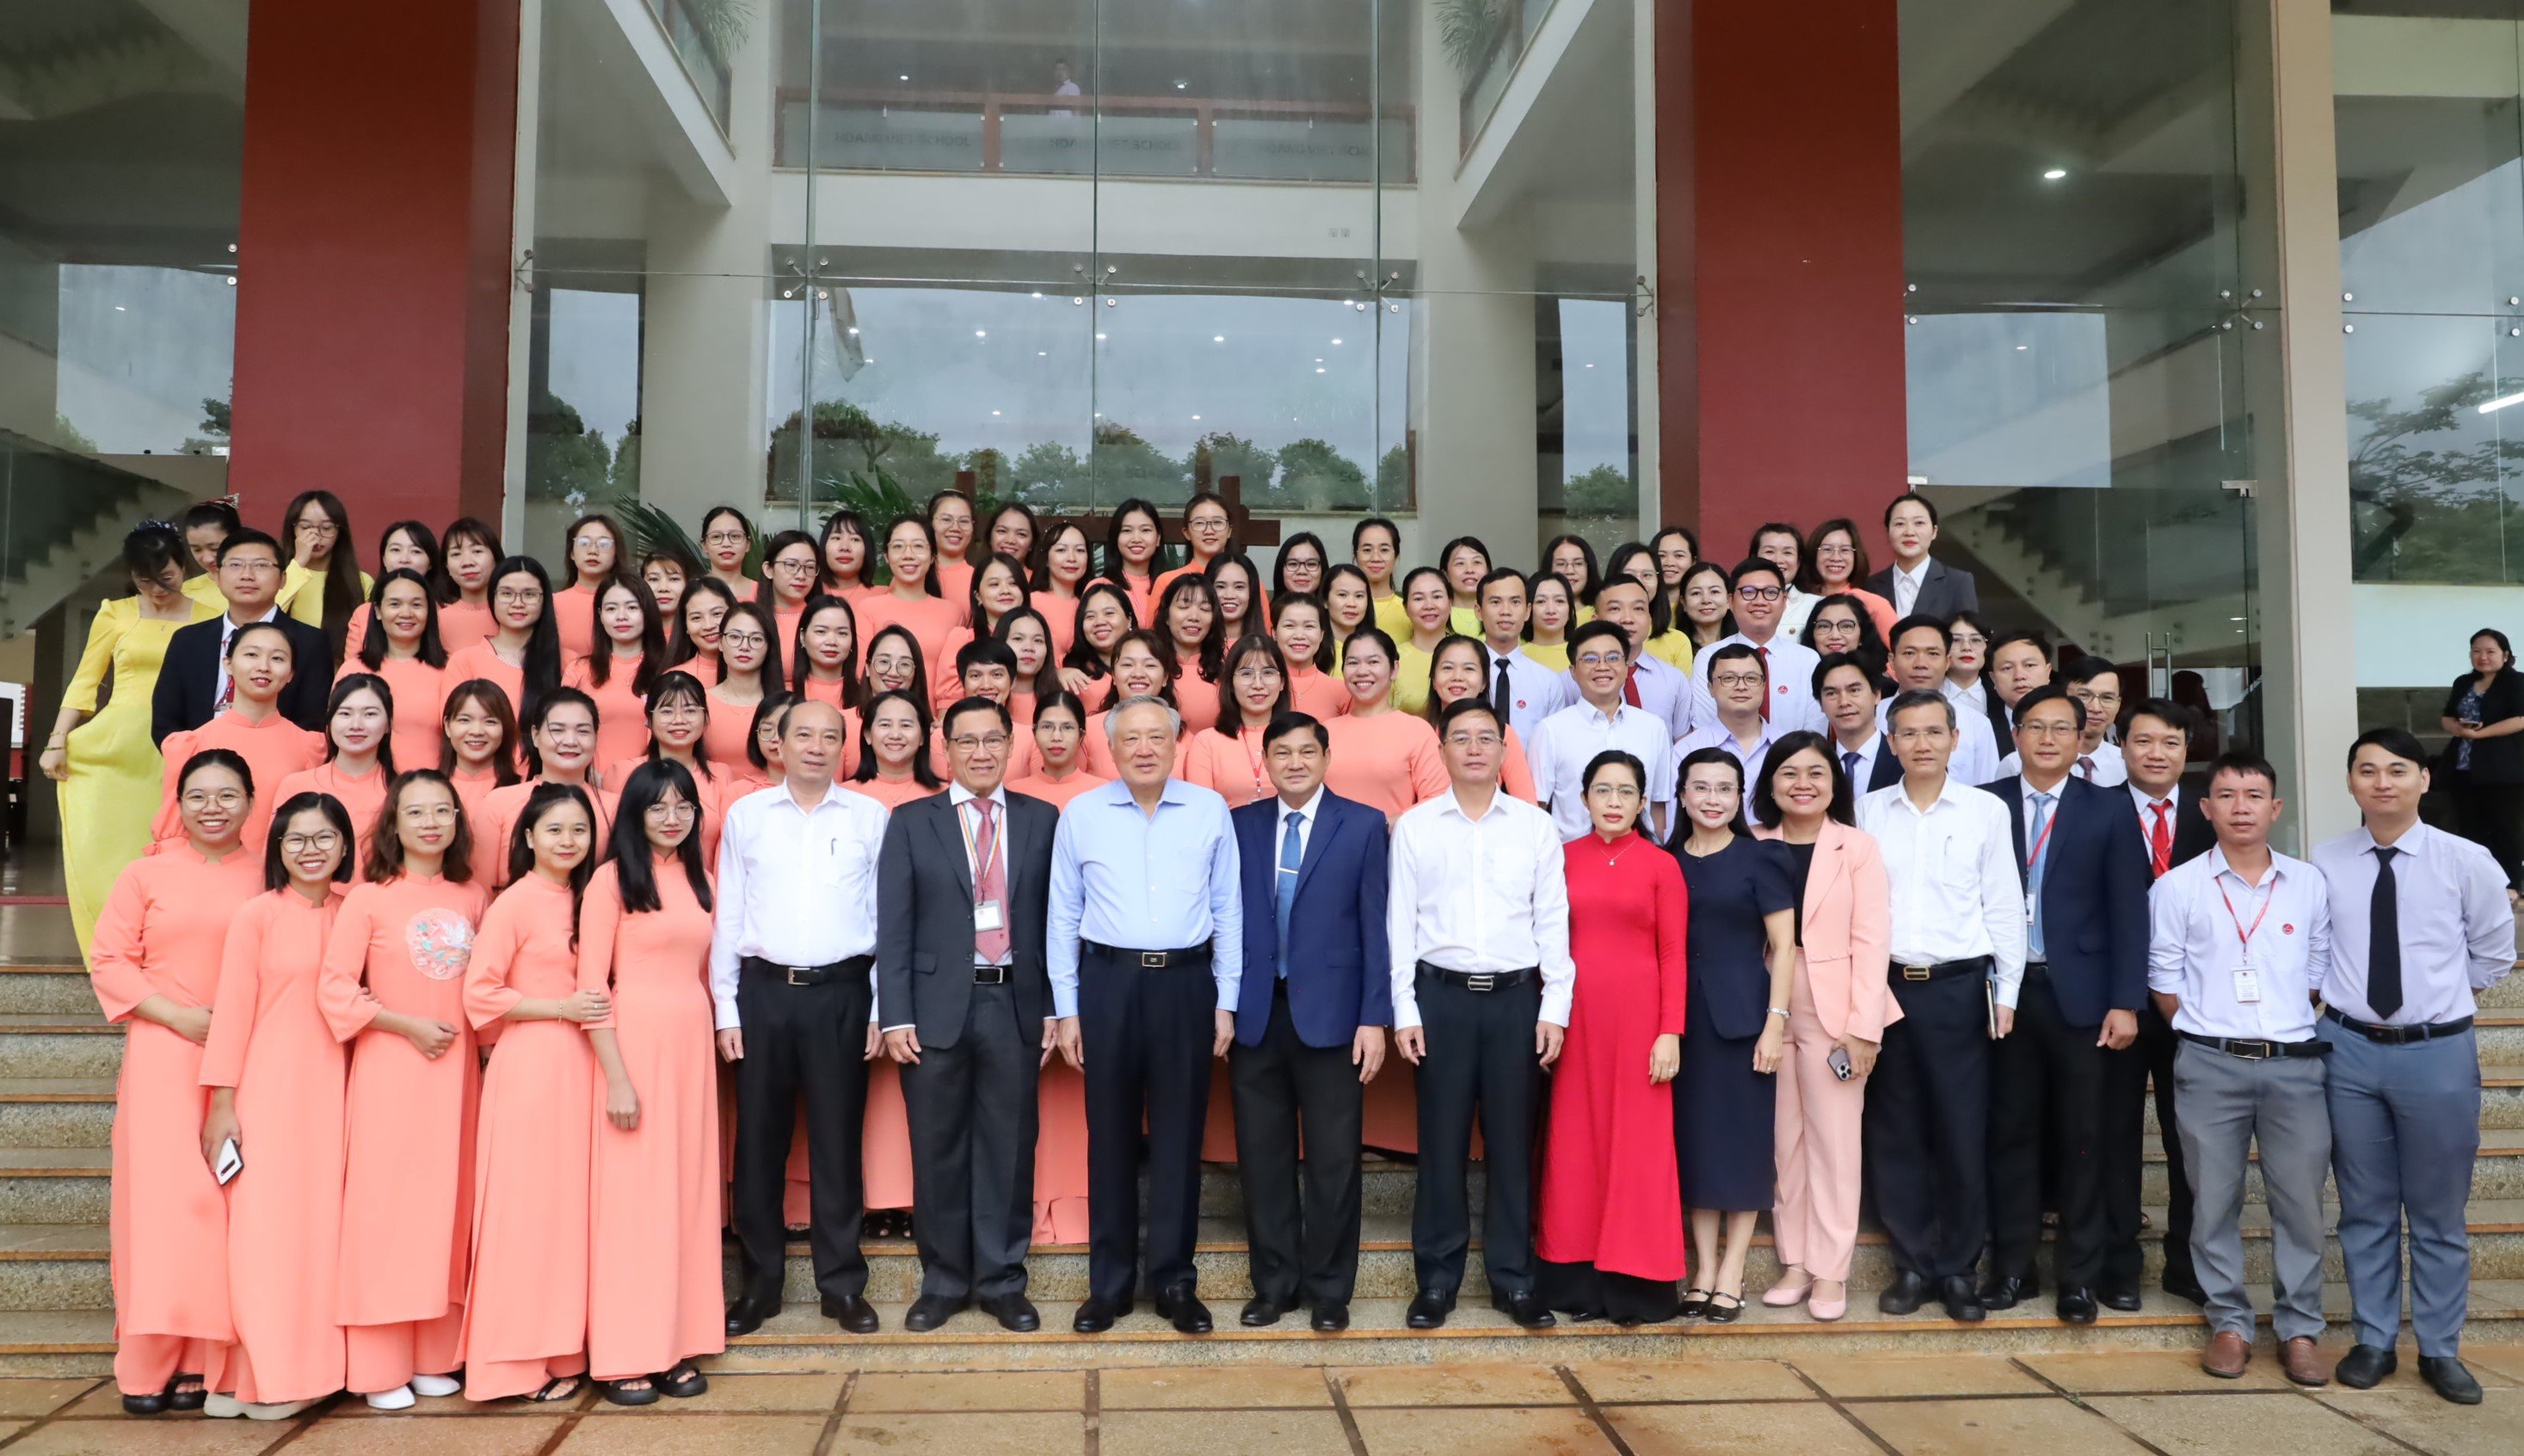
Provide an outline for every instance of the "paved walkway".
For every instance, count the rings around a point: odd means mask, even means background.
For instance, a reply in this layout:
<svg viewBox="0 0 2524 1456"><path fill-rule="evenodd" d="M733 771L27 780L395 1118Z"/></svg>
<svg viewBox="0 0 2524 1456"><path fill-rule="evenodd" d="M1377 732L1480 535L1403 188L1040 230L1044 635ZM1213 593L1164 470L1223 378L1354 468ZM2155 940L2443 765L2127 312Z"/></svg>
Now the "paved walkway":
<svg viewBox="0 0 2524 1456"><path fill-rule="evenodd" d="M2403 1373L2373 1391L2300 1391L2281 1380L2265 1347L2243 1381L2211 1381L2187 1353L2130 1352L2012 1357L1852 1354L1796 1359L1541 1365L1442 1365L1342 1369L1173 1367L1079 1373L716 1374L707 1396L624 1412L584 1394L564 1411L429 1400L413 1413L380 1417L352 1401L283 1424L122 1417L110 1382L0 1379L0 1454L23 1456L342 1456L428 1453L432 1456L840 1456L933 1449L958 1456L1555 1456L1792 1453L1796 1456L1999 1456L2003 1453L2237 1456L2508 1456L2524 1447L2524 1345L2467 1351L2489 1393L2481 1408L2451 1407L2417 1383L2405 1350Z"/></svg>

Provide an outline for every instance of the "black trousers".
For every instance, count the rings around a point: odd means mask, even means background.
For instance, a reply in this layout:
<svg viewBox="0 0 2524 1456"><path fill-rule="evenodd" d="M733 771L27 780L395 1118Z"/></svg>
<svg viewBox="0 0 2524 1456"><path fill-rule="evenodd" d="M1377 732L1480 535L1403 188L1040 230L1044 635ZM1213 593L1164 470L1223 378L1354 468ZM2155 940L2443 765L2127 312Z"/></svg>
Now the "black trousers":
<svg viewBox="0 0 2524 1456"><path fill-rule="evenodd" d="M2441 786L2451 789L2461 836L2484 846L2498 862L2510 887L2524 885L2524 878L2519 878L2519 857L2524 857L2524 784L2480 782L2472 770L2463 770L2451 775L2454 783Z"/></svg>
<svg viewBox="0 0 2524 1456"><path fill-rule="evenodd" d="M791 986L777 975L741 971L737 999L746 1055L736 1063L737 1120L733 1182L733 1223L740 1245L740 1294L776 1305L781 1297L786 1248L782 1214L786 1170L796 1115L801 1103L805 1114L810 1185L810 1244L817 1287L826 1299L863 1293L868 1269L859 1245L862 1218L861 1147L868 1072L863 1055L871 994L864 967L814 986Z"/></svg>
<svg viewBox="0 0 2524 1456"><path fill-rule="evenodd" d="M1993 1278L2031 1276L2040 1240L2047 1169L2056 1170L2060 1233L2053 1253L2053 1275L2058 1288L2090 1287L2100 1283L2110 1228L2103 1197L2105 1114L2111 1052L2096 1044L2101 1026L2077 1026L2065 1021L2048 971L2033 965L2025 972L2012 1032L1992 1048L1994 1093L1990 1123L1990 1200Z"/></svg>
<svg viewBox="0 0 2524 1456"><path fill-rule="evenodd" d="M1359 1253L1362 1177L1360 1156L1363 1093L1348 1043L1327 1047L1310 1046L1295 1034L1283 981L1260 1044L1231 1047L1230 1077L1248 1237L1250 1277L1256 1294L1286 1306L1302 1295L1307 1305L1346 1304L1353 1295Z"/></svg>
<svg viewBox="0 0 2524 1456"><path fill-rule="evenodd" d="M1141 1256L1140 1168L1144 1125L1147 1172L1146 1286L1157 1295L1194 1287L1201 1147L1210 1081L1217 989L1208 964L1143 969L1133 951L1112 957L1084 948L1078 994L1089 1141L1090 1294L1117 1302L1133 1299Z"/></svg>
<svg viewBox="0 0 2524 1456"><path fill-rule="evenodd" d="M1876 1211L1886 1231L1896 1266L1934 1281L1972 1274L1987 1237L1988 1093L1991 1062L1982 976L1965 973L1926 982L1906 981L1896 966L1890 985L1904 1018L1887 1027L1868 1092L1863 1118L1863 1164Z"/></svg>
<svg viewBox="0 0 2524 1456"><path fill-rule="evenodd" d="M2179 1041L2152 1001L2139 1012L2139 1035L2129 1047L2109 1054L2106 1122L2105 1204L2108 1218L2108 1235L2102 1279L2106 1288L2136 1289L2144 1278L2144 1257L2140 1242L2146 1102L2151 1082L2168 1178L2168 1209L2164 1238L2164 1278L2178 1282L2195 1279L2191 1249L2194 1198L2181 1142L2173 1063Z"/></svg>
<svg viewBox="0 0 2524 1456"><path fill-rule="evenodd" d="M1534 1040L1541 992L1538 978L1488 993L1469 991L1424 969L1417 972L1416 991L1428 1047L1416 1077L1419 1152L1413 1230L1416 1276L1422 1291L1454 1296L1462 1283L1471 1234L1468 1189L1470 1141L1477 1116L1485 1149L1484 1259L1493 1297L1533 1290L1531 1173L1541 1089Z"/></svg>
<svg viewBox="0 0 2524 1456"><path fill-rule="evenodd" d="M1027 1286L1026 1260L1033 1228L1034 1161L1039 1122L1038 1085L1043 1023L1021 1024L1011 985L974 985L964 1026L952 1046L923 1043L918 1062L899 1069L913 1154L913 1232L923 1265L922 1294L955 1300L1023 1294Z"/></svg>

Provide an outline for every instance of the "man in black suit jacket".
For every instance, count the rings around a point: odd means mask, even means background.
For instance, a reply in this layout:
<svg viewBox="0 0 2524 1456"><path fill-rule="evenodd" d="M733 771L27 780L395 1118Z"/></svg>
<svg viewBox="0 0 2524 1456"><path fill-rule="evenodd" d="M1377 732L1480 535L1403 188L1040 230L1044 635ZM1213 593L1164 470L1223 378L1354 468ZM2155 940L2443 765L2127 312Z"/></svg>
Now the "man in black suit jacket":
<svg viewBox="0 0 2524 1456"><path fill-rule="evenodd" d="M2146 1000L2150 920L2136 827L2119 795L2071 776L2084 727L2084 706L2059 687L2045 685L2017 703L2014 724L2023 772L1985 786L2007 805L2027 889L2027 962L2012 1033L1996 1044L1991 1125L1992 1254L1982 1304L2006 1309L2037 1292L2033 1266L2041 1236L2046 1137L2057 1156L2061 1223L2054 1258L2059 1317L2076 1325L2095 1321L2109 1231L2102 1173L2110 1055L2135 1041L2138 1009Z"/></svg>
<svg viewBox="0 0 2524 1456"><path fill-rule="evenodd" d="M288 637L292 650L292 678L277 700L281 714L310 731L323 732L333 673L330 647L321 631L279 611L273 603L282 582L286 559L273 538L257 530L241 529L229 535L218 551L217 574L228 609L218 617L190 624L171 633L152 698L152 742L162 743L171 733L199 728L226 708L228 683L224 663L225 645L238 627L272 620Z"/></svg>
<svg viewBox="0 0 2524 1456"><path fill-rule="evenodd" d="M954 778L947 792L904 804L890 816L878 863L879 920L875 958L884 1050L899 1065L913 1152L915 1239L924 1267L922 1291L905 1317L905 1330L927 1332L973 1303L1013 1332L1037 1330L1040 1315L1026 1296L1038 1117L1038 1072L1054 1044L1045 949L1048 885L1058 812L1047 803L1002 788L1013 728L1004 704L968 697L950 706L941 726Z"/></svg>
<svg viewBox="0 0 2524 1456"><path fill-rule="evenodd" d="M1822 656L1814 672L1812 691L1825 717L1835 753L1856 798L1902 781L1903 768L1878 725L1878 704L1892 685L1882 675L1882 665L1869 655L1835 654Z"/></svg>
<svg viewBox="0 0 2524 1456"><path fill-rule="evenodd" d="M2131 1046L2112 1054L2106 1095L2106 1202L2111 1231L2103 1288L2105 1302L2116 1308L2137 1309L2144 1265L2140 1240L2146 1107L2151 1082L2167 1171L2167 1204L2161 1287L2195 1303L2206 1303L2189 1251L2194 1197L2180 1142L2173 1066L2177 1038L2151 998L2139 1013L2139 1035ZM2119 791L2139 833L2139 850L2150 881L2214 847L2216 835L2205 812L2205 784L2184 778L2195 722L2190 710L2169 701L2146 698L2124 712L2121 746L2128 781Z"/></svg>
<svg viewBox="0 0 2524 1456"><path fill-rule="evenodd" d="M1355 1283L1361 1220L1363 1090L1382 1066L1392 1010L1386 915L1388 835L1382 812L1325 790L1330 745L1326 729L1309 714L1284 712L1265 730L1263 752L1275 796L1233 810L1243 905L1244 965L1230 1072L1255 1293L1240 1315L1245 1327L1273 1326L1303 1295L1318 1333L1345 1330Z"/></svg>
<svg viewBox="0 0 2524 1456"><path fill-rule="evenodd" d="M1884 519L1896 561L1871 575L1867 587L1892 605L1897 616L1922 615L1949 621L1957 612L1978 610L1975 577L1969 572L1948 566L1929 555L1941 527L1935 505L1915 492L1905 492L1888 506Z"/></svg>

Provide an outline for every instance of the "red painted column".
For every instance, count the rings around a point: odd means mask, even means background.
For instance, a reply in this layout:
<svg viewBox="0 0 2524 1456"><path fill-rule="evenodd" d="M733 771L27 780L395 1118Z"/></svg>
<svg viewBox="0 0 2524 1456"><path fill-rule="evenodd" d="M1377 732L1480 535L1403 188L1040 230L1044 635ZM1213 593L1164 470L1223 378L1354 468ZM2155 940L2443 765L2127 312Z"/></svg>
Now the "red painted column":
<svg viewBox="0 0 2524 1456"><path fill-rule="evenodd" d="M462 513L498 520L503 489L518 23L514 0L405 0L391 5L323 0L254 0L249 24L230 477L250 519L273 529L289 496L318 486L344 498L364 558L386 522L409 515L439 525Z"/></svg>
<svg viewBox="0 0 2524 1456"><path fill-rule="evenodd" d="M1730 565L1746 553L1754 526L1776 518L1808 526L1839 514L1859 520L1882 562L1881 510L1907 478L1899 73L1896 0L1808 0L1795 6L1724 0L1672 0L1659 8L1656 42L1659 397L1664 519L1697 526L1708 556Z"/></svg>

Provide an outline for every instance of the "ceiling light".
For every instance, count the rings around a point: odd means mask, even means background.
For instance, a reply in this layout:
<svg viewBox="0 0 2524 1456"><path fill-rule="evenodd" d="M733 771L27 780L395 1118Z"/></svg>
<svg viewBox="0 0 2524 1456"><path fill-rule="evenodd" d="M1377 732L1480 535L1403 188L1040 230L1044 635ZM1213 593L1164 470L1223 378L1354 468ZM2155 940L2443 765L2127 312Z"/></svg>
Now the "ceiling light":
<svg viewBox="0 0 2524 1456"><path fill-rule="evenodd" d="M2045 180L2054 181L2064 179L2067 174L2065 169L2054 168L2044 171L2042 175Z"/></svg>
<svg viewBox="0 0 2524 1456"><path fill-rule="evenodd" d="M1038 350L1038 357L1047 357L1047 351Z"/></svg>
<svg viewBox="0 0 2524 1456"><path fill-rule="evenodd" d="M1001 411L997 410L993 410L991 413L994 417L997 417L1001 414Z"/></svg>
<svg viewBox="0 0 2524 1456"><path fill-rule="evenodd" d="M852 336L858 335L860 331L856 325L848 326L848 333ZM784 291L784 297L788 296Z"/></svg>
<svg viewBox="0 0 2524 1456"><path fill-rule="evenodd" d="M973 334L977 338L987 338L987 331L982 329L976 329Z"/></svg>
<svg viewBox="0 0 2524 1456"><path fill-rule="evenodd" d="M1031 296L1034 300L1039 300L1043 299L1044 295L1041 291L1034 291Z"/></svg>
<svg viewBox="0 0 2524 1456"><path fill-rule="evenodd" d="M113 306L114 312L127 312L125 306L117 305Z"/></svg>
<svg viewBox="0 0 2524 1456"><path fill-rule="evenodd" d="M1327 372L1326 368L1319 366L1313 371L1320 375Z"/></svg>
<svg viewBox="0 0 2524 1456"><path fill-rule="evenodd" d="M1221 335L1213 335L1213 342L1221 344L1226 342L1225 337L1222 333Z"/></svg>
<svg viewBox="0 0 2524 1456"><path fill-rule="evenodd" d="M1343 339L1335 337L1331 340L1331 344L1335 347L1339 346L1343 343Z"/></svg>
<svg viewBox="0 0 2524 1456"><path fill-rule="evenodd" d="M1179 79L1174 82L1175 88L1180 91L1188 89L1188 80Z"/></svg>
<svg viewBox="0 0 2524 1456"><path fill-rule="evenodd" d="M1100 331L1095 334L1095 339L1099 342L1105 341L1108 337L1107 333Z"/></svg>
<svg viewBox="0 0 2524 1456"><path fill-rule="evenodd" d="M898 74L898 81L903 82L908 82L909 78L908 73Z"/></svg>
<svg viewBox="0 0 2524 1456"><path fill-rule="evenodd" d="M1190 416L1190 419L1196 422L1202 419L1202 415L1195 413Z"/></svg>

